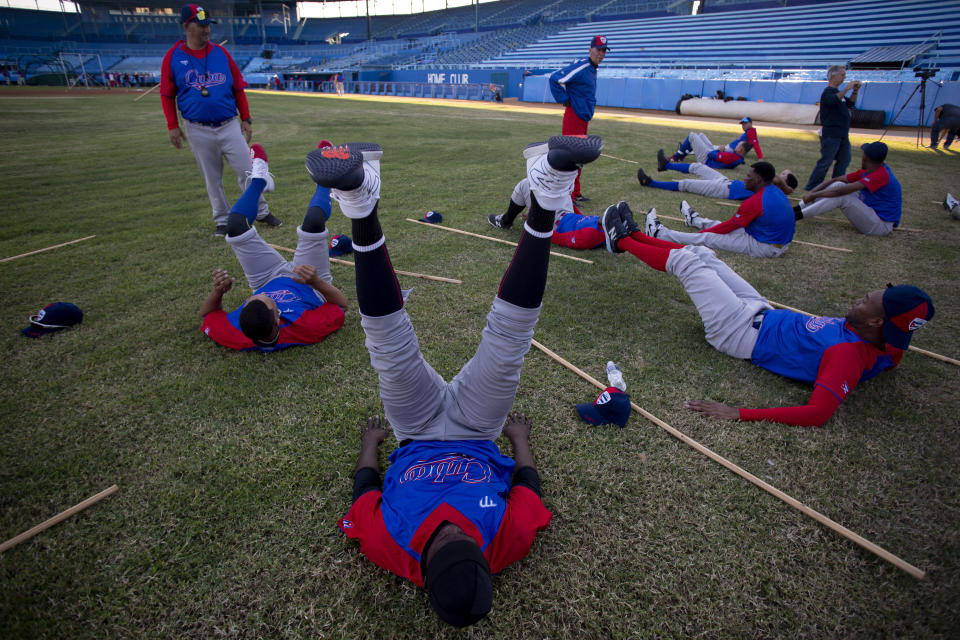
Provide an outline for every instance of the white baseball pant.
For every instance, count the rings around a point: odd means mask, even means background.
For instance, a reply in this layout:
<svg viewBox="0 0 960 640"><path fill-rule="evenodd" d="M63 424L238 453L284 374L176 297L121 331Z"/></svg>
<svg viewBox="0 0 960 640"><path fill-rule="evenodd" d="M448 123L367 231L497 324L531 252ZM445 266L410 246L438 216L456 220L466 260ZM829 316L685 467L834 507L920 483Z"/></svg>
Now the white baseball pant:
<svg viewBox="0 0 960 640"><path fill-rule="evenodd" d="M814 217L838 208L844 216L850 221L857 230L866 235L881 236L889 234L893 229L893 223L880 218L873 209L864 203L860 198L860 191L840 196L825 196L807 205L801 204L801 210L804 218ZM828 191L841 188L845 183L839 182L832 184L825 189Z"/></svg>

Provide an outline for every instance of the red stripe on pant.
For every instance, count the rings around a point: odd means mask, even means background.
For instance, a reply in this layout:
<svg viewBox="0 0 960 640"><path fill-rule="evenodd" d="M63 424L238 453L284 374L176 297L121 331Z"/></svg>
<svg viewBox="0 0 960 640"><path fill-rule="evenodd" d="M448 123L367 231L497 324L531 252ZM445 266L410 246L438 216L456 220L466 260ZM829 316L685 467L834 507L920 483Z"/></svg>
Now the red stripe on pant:
<svg viewBox="0 0 960 640"><path fill-rule="evenodd" d="M564 113L562 123L562 135L587 135L589 122L583 120L577 115L570 106L567 106ZM578 171L571 199L581 196L580 181L580 177L581 171Z"/></svg>

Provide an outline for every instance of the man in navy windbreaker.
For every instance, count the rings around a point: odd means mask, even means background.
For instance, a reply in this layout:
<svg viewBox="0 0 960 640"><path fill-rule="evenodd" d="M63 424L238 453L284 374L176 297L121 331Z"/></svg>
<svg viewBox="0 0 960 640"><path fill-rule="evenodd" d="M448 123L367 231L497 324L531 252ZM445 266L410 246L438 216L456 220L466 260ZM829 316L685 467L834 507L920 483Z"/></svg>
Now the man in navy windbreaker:
<svg viewBox="0 0 960 640"><path fill-rule="evenodd" d="M561 135L583 136L587 134L588 125L593 116L596 102L597 68L604 58L609 49L606 36L598 35L592 39L588 58L580 59L550 75L549 81L552 94L556 102L565 105ZM574 204L580 199L587 200L581 195L580 182L580 173L578 173L571 196Z"/></svg>

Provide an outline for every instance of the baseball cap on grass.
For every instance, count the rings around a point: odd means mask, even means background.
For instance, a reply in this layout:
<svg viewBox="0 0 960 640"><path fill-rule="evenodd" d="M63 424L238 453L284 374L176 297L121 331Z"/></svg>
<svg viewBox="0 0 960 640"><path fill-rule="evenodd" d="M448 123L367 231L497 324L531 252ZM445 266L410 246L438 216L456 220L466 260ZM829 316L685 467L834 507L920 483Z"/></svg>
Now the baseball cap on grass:
<svg viewBox="0 0 960 640"><path fill-rule="evenodd" d="M348 236L340 234L333 237L331 240L329 251L329 256L336 257L351 253L353 249L351 240Z"/></svg>
<svg viewBox="0 0 960 640"><path fill-rule="evenodd" d="M492 606L492 582L488 562L475 542L467 540L455 540L438 549L427 568L425 585L432 607L443 621L458 628L473 624L486 616Z"/></svg>
<svg viewBox="0 0 960 640"><path fill-rule="evenodd" d="M590 47L609 51L610 49L607 44L607 40L606 36L601 35L597 35L592 38Z"/></svg>
<svg viewBox="0 0 960 640"><path fill-rule="evenodd" d="M44 307L35 315L30 317L30 326L20 330L25 337L38 338L43 335L72 327L82 322L83 313L75 304L64 302L56 302Z"/></svg>
<svg viewBox="0 0 960 640"><path fill-rule="evenodd" d="M874 141L860 146L867 158L879 162L883 162L887 156L888 148L885 143L878 141Z"/></svg>
<svg viewBox="0 0 960 640"><path fill-rule="evenodd" d="M885 315L883 330L883 335L885 342L905 351L909 346L914 331L927 323L934 316L934 307L930 296L922 290L912 285L887 286L882 298L882 303Z"/></svg>
<svg viewBox="0 0 960 640"><path fill-rule="evenodd" d="M428 223L435 224L439 224L443 220L442 216L439 212L433 211L428 211L420 220Z"/></svg>
<svg viewBox="0 0 960 640"><path fill-rule="evenodd" d="M180 12L181 18L181 24L185 24L191 20L195 21L200 25L216 24L217 21L210 19L205 9L201 6L194 4L183 5Z"/></svg>
<svg viewBox="0 0 960 640"><path fill-rule="evenodd" d="M627 424L631 410L630 399L627 394L614 387L608 387L591 403L584 403L576 405L577 412L582 420L587 423L593 425L616 424L622 428Z"/></svg>

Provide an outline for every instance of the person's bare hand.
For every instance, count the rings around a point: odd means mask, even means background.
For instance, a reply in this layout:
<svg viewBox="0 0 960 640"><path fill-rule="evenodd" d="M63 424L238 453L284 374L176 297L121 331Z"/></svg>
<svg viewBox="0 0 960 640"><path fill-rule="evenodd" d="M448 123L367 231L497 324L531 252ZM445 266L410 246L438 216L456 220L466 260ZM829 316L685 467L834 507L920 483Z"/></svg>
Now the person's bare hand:
<svg viewBox="0 0 960 640"><path fill-rule="evenodd" d="M171 144L178 149L182 148L182 140L183 136L182 131L178 126L178 128L169 130L168 132Z"/></svg>
<svg viewBox="0 0 960 640"><path fill-rule="evenodd" d="M512 443L518 439L523 440L529 440L532 425L530 419L523 413L511 412L508 416L502 432Z"/></svg>
<svg viewBox="0 0 960 640"><path fill-rule="evenodd" d="M294 279L296 281L303 284L312 284L317 277L317 272L315 266L308 264L301 264L293 267Z"/></svg>
<svg viewBox="0 0 960 640"><path fill-rule="evenodd" d="M232 287L235 278L230 277L225 270L217 269L213 271L212 276L214 285L214 289L222 295L226 294Z"/></svg>
<svg viewBox="0 0 960 640"><path fill-rule="evenodd" d="M741 142L736 145L735 149L735 153L739 155L744 156L746 153L746 144L745 142Z"/></svg>
<svg viewBox="0 0 960 640"><path fill-rule="evenodd" d="M385 440L391 428L384 418L382 422L380 416L372 416L367 419L365 426L361 429L361 441L364 446L370 445L376 447Z"/></svg>
<svg viewBox="0 0 960 640"><path fill-rule="evenodd" d="M245 121L241 121L241 130L247 144L249 145L252 138L252 125Z"/></svg>
<svg viewBox="0 0 960 640"><path fill-rule="evenodd" d="M684 402L684 406L688 409L716 418L730 420L739 420L739 409L718 402L706 400L690 400Z"/></svg>

